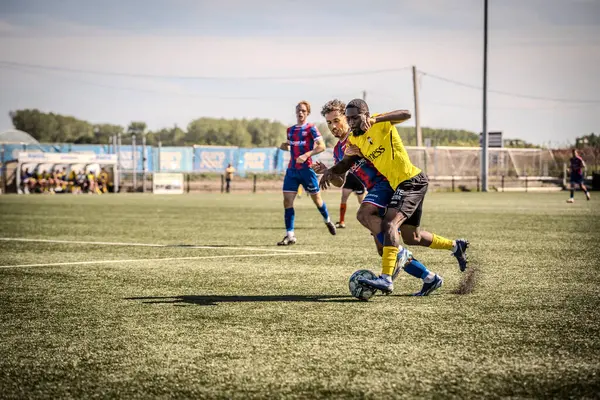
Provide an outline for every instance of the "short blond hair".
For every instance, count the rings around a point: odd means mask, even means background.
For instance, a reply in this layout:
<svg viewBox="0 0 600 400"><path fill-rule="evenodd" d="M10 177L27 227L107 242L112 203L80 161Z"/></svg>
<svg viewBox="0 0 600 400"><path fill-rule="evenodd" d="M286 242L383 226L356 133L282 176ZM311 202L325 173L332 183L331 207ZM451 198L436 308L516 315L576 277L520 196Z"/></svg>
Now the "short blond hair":
<svg viewBox="0 0 600 400"><path fill-rule="evenodd" d="M297 110L300 105L305 105L305 106L307 109L308 114L312 113L311 112L311 106L309 102L305 100L301 100L296 106L296 108Z"/></svg>

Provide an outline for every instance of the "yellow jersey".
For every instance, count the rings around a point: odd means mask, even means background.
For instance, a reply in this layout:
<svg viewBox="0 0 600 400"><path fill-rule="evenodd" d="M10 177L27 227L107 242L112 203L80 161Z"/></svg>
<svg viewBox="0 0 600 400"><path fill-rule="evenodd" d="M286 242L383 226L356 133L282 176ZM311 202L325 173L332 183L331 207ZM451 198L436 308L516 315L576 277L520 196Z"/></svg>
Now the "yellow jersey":
<svg viewBox="0 0 600 400"><path fill-rule="evenodd" d="M227 167L225 171L226 173L226 179L227 179L231 180L233 177L233 173L234 175L235 169L232 167Z"/></svg>
<svg viewBox="0 0 600 400"><path fill-rule="evenodd" d="M349 143L355 145L360 149L363 156L373 164L381 174L385 176L394 190L399 184L414 177L422 171L412 164L396 127L389 122L381 122L372 125L364 134L357 136L351 134L348 139Z"/></svg>

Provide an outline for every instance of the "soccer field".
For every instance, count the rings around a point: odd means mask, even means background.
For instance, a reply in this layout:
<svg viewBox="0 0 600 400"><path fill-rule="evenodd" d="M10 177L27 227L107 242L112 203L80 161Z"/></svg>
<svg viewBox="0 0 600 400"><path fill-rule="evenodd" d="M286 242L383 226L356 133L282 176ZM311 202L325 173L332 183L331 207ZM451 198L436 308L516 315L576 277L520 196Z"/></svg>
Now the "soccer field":
<svg viewBox="0 0 600 400"><path fill-rule="evenodd" d="M380 273L380 263L371 236L353 217L357 207L355 197L350 198L346 229L331 237L309 197L296 200L297 246L274 246L284 236L282 194L207 194L172 196L133 194L94 196L55 195L0 196L0 398L348 398L597 397L600 392L600 232L600 200L596 194L588 203L578 191L575 204L566 204L567 193L429 193L425 203L423 228L450 238L466 237L469 241L470 272L461 275L455 259L446 251L412 247L415 257L445 278L444 286L429 297L410 297L422 284L404 273L397 282L394 294L360 302L348 295L347 277L363 267ZM338 219L339 191L324 194L333 220Z"/></svg>

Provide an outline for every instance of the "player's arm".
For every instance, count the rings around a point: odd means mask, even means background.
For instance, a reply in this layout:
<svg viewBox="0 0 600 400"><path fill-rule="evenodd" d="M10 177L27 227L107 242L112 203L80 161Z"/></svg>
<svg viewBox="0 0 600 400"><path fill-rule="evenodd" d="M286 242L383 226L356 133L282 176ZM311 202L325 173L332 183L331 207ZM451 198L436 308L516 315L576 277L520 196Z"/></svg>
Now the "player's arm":
<svg viewBox="0 0 600 400"><path fill-rule="evenodd" d="M371 117L371 124L383 122L389 122L394 125L405 121L411 118L411 113L407 110L397 110L386 113L380 114L374 117Z"/></svg>
<svg viewBox="0 0 600 400"><path fill-rule="evenodd" d="M343 159L328 170L332 172L330 174L340 175L344 175L348 171L349 171L352 166L357 161L362 157L354 155L344 155Z"/></svg>
<svg viewBox="0 0 600 400"><path fill-rule="evenodd" d="M284 151L289 151L289 143L287 142L282 142L279 147L279 149L283 150Z"/></svg>
<svg viewBox="0 0 600 400"><path fill-rule="evenodd" d="M310 129L310 134L313 139L313 149L306 153L307 157L311 157L321 153L325 151L326 145L324 139L318 130L316 126L313 125Z"/></svg>
<svg viewBox="0 0 600 400"><path fill-rule="evenodd" d="M358 156L353 156L345 155L343 159L331 168L325 171L322 176L320 180L319 185L321 189L327 189L331 183L332 184L334 180L337 180L335 176L345 176L345 174L357 160L361 158Z"/></svg>
<svg viewBox="0 0 600 400"><path fill-rule="evenodd" d="M324 151L325 151L326 147L325 143L322 137L318 137L317 139L316 137L313 147L313 149L299 156L296 160L297 163L301 164L305 162L311 157Z"/></svg>
<svg viewBox="0 0 600 400"><path fill-rule="evenodd" d="M332 177L330 181L332 185L333 185L339 188L343 186L345 182L345 175L332 175Z"/></svg>
<svg viewBox="0 0 600 400"><path fill-rule="evenodd" d="M343 186L345 182L345 175L337 175L333 174L330 180L330 181L334 186L339 187ZM311 167L317 174L322 174L326 172L328 168L327 167L323 162L319 161L315 162Z"/></svg>
<svg viewBox="0 0 600 400"><path fill-rule="evenodd" d="M326 145L324 140L321 136L320 138L316 139L314 143L313 149L305 154L309 154L309 158L320 153L324 152L326 149Z"/></svg>

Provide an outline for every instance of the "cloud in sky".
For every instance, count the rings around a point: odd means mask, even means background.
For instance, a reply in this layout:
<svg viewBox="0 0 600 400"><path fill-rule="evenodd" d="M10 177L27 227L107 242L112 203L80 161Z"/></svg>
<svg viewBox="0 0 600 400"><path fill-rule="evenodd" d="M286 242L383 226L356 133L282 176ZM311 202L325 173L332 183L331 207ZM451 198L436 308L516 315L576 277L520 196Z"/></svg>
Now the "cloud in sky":
<svg viewBox="0 0 600 400"><path fill-rule="evenodd" d="M27 0L0 3L0 58L5 61L97 71L183 76L240 77L307 75L416 66L424 72L480 87L482 80L482 0L414 2L374 0L367 9L336 0L322 4L313 1L249 2L226 0L217 2L157 1L106 2L85 4L75 1L50 2ZM366 91L372 109L413 108L410 70L324 79L276 81L199 79L147 79L71 73L4 67L0 82L0 113L5 116L0 122L9 127L8 110L26 107L69 114L93 121L126 124L131 120L146 120L152 129L175 124L183 125L200 116L273 118L292 124L294 103L303 97L318 105L335 96L348 100ZM600 1L492 1L490 5L489 82L491 89L551 98L600 100L600 80L597 72L600 61ZM600 104L568 103L528 99L490 93L489 126L511 137L518 137L537 143L572 141L576 136L598 130ZM422 124L428 126L481 130L481 91L442 81L426 75L420 77Z"/></svg>

